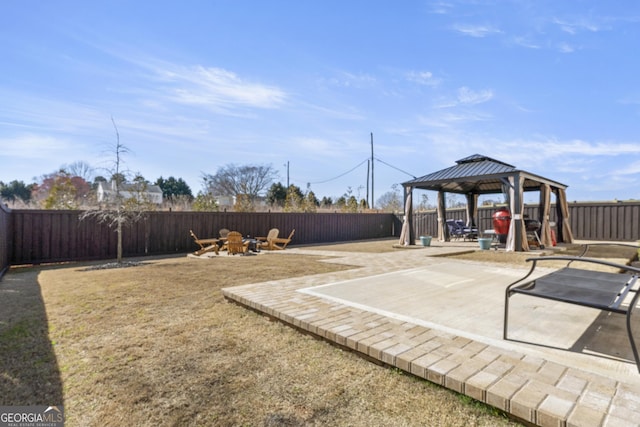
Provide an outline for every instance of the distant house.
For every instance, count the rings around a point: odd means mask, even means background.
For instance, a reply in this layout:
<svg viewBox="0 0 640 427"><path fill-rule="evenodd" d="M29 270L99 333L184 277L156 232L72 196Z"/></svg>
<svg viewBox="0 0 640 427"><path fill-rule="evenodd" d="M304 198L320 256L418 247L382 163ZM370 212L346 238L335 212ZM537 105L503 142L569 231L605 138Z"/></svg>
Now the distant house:
<svg viewBox="0 0 640 427"><path fill-rule="evenodd" d="M231 208L236 205L237 200L237 196L214 196L217 202L219 207L224 208ZM259 207L267 206L266 198L261 196L257 196L254 201L254 206Z"/></svg>
<svg viewBox="0 0 640 427"><path fill-rule="evenodd" d="M163 200L163 193L159 186L155 185L146 185L135 183L131 184L120 184L119 189L120 196L125 199L135 198L141 201L146 201L157 204L162 204ZM104 202L115 199L116 195L116 182L114 181L109 182L98 182L97 197L98 202Z"/></svg>
<svg viewBox="0 0 640 427"><path fill-rule="evenodd" d="M235 205L236 200L235 196L214 196L214 198L218 204L219 207L231 207Z"/></svg>

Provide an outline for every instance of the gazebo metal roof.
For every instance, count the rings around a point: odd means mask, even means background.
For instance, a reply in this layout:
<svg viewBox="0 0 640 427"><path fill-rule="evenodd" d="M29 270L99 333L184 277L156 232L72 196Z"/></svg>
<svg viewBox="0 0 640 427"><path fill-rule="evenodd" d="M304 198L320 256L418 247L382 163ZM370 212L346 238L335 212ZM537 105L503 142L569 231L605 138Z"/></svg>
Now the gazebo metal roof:
<svg viewBox="0 0 640 427"><path fill-rule="evenodd" d="M449 234L445 223L446 210L444 193L455 193L464 194L467 198L467 223L473 226L475 223L478 195L482 194L503 193L509 194L511 219L507 241L507 250L529 250L526 233L523 214L524 205L523 192L530 191L540 191L541 204L540 221L542 225L544 245L551 242L551 234L549 220L549 193L553 190L557 198L558 226L558 241L569 242L573 239L568 218L568 209L566 205L566 185L519 169L512 165L480 154L475 154L456 161L456 165L403 183L405 191L405 219L401 235L401 243L407 245L415 241L414 237L412 207L412 193L414 189L438 191L438 238L442 241L449 241Z"/></svg>
<svg viewBox="0 0 640 427"><path fill-rule="evenodd" d="M456 161L456 165L403 183L402 186L428 190L467 194L471 193L480 194L501 193L507 178L517 174L525 178L524 182L523 191L539 191L541 184L548 184L553 187L566 189L567 185L518 169L514 166L498 160L479 154L475 154Z"/></svg>

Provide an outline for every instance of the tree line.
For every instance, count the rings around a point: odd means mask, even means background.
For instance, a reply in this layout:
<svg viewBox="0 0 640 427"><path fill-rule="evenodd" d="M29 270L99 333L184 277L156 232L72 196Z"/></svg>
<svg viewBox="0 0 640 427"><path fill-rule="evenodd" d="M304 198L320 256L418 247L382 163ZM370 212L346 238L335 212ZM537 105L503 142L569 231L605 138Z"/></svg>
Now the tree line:
<svg viewBox="0 0 640 427"><path fill-rule="evenodd" d="M98 175L88 162L78 161L62 166L54 172L41 176L38 182L27 184L17 180L6 183L0 182L0 200L14 207L50 209L76 209L112 211L121 209L125 204L133 205L136 211L167 208L172 209L203 211L217 211L221 209L249 212L264 207L271 209L280 209L286 212L315 212L318 208L333 209L345 212L363 212L369 209L367 200L355 196L351 187L335 201L328 196L319 200L308 184L304 191L294 184L286 186L276 181L277 173L271 165L243 165L229 164L218 168L215 173L202 175L203 189L194 196L191 189L183 179L170 176L166 179L162 176L151 182L139 173L132 173L124 167L124 156L130 151L120 140L120 136L115 120L111 117L115 133L115 143L109 150L113 156L110 168L105 169L106 174ZM378 210L398 212L403 209L401 192L395 184L390 191L382 195L377 202ZM144 197L153 186L162 190L163 206L156 206ZM108 183L115 192L115 200L103 201Z"/></svg>
<svg viewBox="0 0 640 427"><path fill-rule="evenodd" d="M108 184L114 181L120 184L136 184L142 190L156 185L162 192L164 203L160 206L148 206L153 209L208 211L230 210L247 212L267 209L288 212L315 212L320 209L348 212L363 212L370 208L364 198L358 199L350 187L337 199L325 196L320 198L308 187L303 189L293 183L287 186L276 180L277 174L271 165L243 165L229 164L218 168L216 172L202 175L203 188L196 195L182 178L160 176L152 182L137 172L132 174L118 170L99 175L87 162L79 161L67 165L63 165L54 172L46 174L28 184L23 181L15 180L5 183L0 180L0 199L6 204L13 207L43 209L88 209L98 206L98 188L101 183ZM395 185L392 190L382 195L377 202L378 211L398 211L402 209L401 191Z"/></svg>

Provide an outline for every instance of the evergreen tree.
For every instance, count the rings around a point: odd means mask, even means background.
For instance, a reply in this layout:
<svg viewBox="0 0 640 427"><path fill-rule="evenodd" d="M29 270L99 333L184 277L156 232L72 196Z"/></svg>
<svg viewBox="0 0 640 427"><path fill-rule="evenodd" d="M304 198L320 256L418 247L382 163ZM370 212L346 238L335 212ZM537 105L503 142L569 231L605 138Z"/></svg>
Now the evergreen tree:
<svg viewBox="0 0 640 427"><path fill-rule="evenodd" d="M193 200L193 195L191 190L187 183L181 178L177 179L171 176L165 180L161 175L156 181L154 185L159 186L163 193L163 197L169 201L173 201L180 196L186 197L189 201Z"/></svg>
<svg viewBox="0 0 640 427"><path fill-rule="evenodd" d="M304 199L304 195L300 189L300 188L292 184L291 184L287 190L287 194L285 202L284 211L287 212L299 212L303 210Z"/></svg>
<svg viewBox="0 0 640 427"><path fill-rule="evenodd" d="M312 212L316 212L319 205L319 201L318 200L313 192L314 191L309 191L305 197L303 201L303 211L308 213Z"/></svg>
<svg viewBox="0 0 640 427"><path fill-rule="evenodd" d="M22 200L24 203L28 203L31 200L32 192L36 184L25 185L23 181L12 180L9 184L5 184L0 181L0 198L5 199L3 200L14 202L18 199Z"/></svg>
<svg viewBox="0 0 640 427"><path fill-rule="evenodd" d="M267 193L266 198L267 203L272 206L276 206L283 207L285 203L287 196L287 189L279 182L273 183Z"/></svg>

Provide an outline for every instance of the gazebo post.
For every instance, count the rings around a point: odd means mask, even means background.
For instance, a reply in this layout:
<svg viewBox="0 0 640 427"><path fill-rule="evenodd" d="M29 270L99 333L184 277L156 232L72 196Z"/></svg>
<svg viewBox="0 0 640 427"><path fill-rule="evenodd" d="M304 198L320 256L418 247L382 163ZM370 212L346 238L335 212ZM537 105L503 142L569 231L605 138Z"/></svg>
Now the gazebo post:
<svg viewBox="0 0 640 427"><path fill-rule="evenodd" d="M515 226L514 230L515 234L515 251L522 251L522 228L524 220L522 209L521 211L523 193L522 192L522 188L520 184L520 175L516 173L513 177L515 187L514 192L514 201L515 211L512 215L512 221L516 220L515 221Z"/></svg>
<svg viewBox="0 0 640 427"><path fill-rule="evenodd" d="M437 212L438 240L441 241L450 241L450 237L448 228L446 222L446 198L444 190L438 190Z"/></svg>

